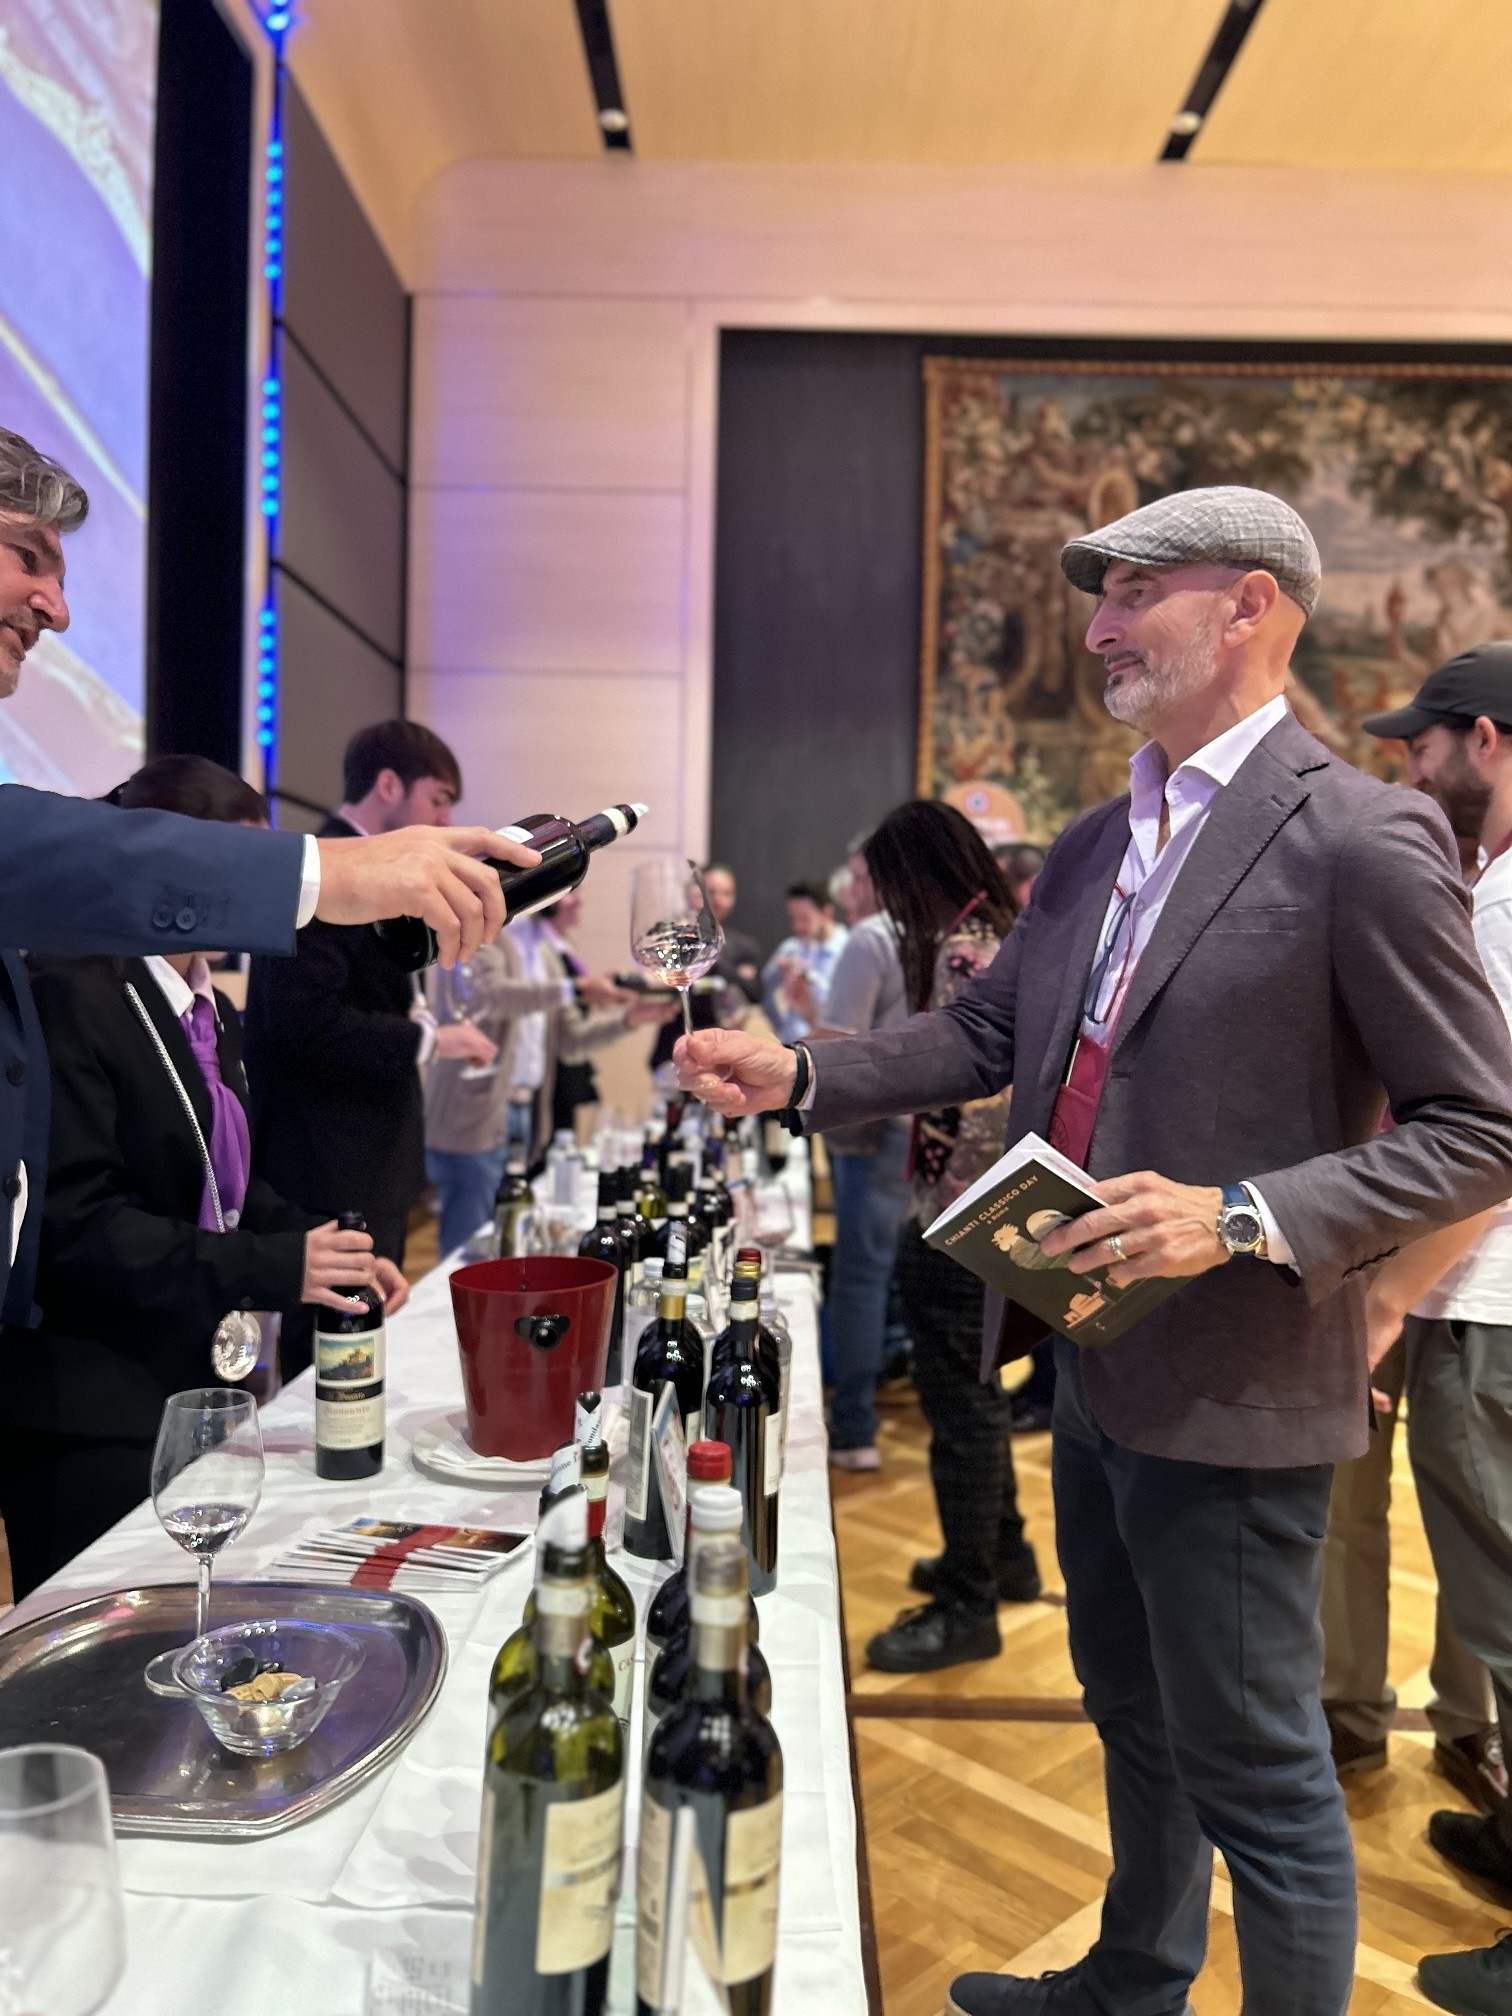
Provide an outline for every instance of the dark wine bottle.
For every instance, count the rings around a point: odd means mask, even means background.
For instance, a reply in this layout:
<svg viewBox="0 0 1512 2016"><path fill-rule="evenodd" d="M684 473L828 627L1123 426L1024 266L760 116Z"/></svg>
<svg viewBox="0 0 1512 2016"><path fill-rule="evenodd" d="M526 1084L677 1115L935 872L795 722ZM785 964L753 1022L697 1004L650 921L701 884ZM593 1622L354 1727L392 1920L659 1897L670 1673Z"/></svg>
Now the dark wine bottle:
<svg viewBox="0 0 1512 2016"><path fill-rule="evenodd" d="M689 1617L687 1572L691 1548L693 1506L701 1489L710 1485L729 1485L731 1474L731 1453L724 1445L707 1439L690 1444L687 1454L688 1503L683 1565L674 1568L658 1588L647 1610L646 1637L648 1673L651 1660L676 1630L680 1629Z"/></svg>
<svg viewBox="0 0 1512 2016"><path fill-rule="evenodd" d="M583 1481L588 1503L588 1547L593 1583L590 1623L594 1636L607 1648L614 1665L613 1706L622 1726L628 1730L633 1698L637 1628L637 1614L633 1596L620 1574L608 1563L604 1537L609 1485L610 1453L601 1436L597 1405L599 1397L596 1393L579 1402L578 1415ZM590 1399L595 1403L593 1410L586 1410L584 1402Z"/></svg>
<svg viewBox="0 0 1512 2016"><path fill-rule="evenodd" d="M718 1990L720 2007L734 2016L770 2016L776 1943L783 1807L783 1758L776 1734L749 1696L744 1616L747 1598L745 1554L737 1541L711 1539L699 1549L692 1600L695 1665L687 1698L660 1723L648 1747L642 1791L637 1894L637 2016L655 2016L681 2008L687 1942L678 1937L682 1885L690 1884L687 1921L694 1959Z"/></svg>
<svg viewBox="0 0 1512 2016"><path fill-rule="evenodd" d="M533 1207L533 1195L527 1178L525 1158L520 1151L512 1151L506 1166L505 1175L495 1198L495 1226L498 1239L500 1257L509 1258L515 1255L516 1227L521 1214Z"/></svg>
<svg viewBox="0 0 1512 2016"><path fill-rule="evenodd" d="M629 1265L619 1225L617 1172L601 1169L598 1178L597 1222L583 1237L578 1248L579 1256L606 1261L615 1268L617 1274L604 1379L606 1385L619 1385L622 1376L625 1298Z"/></svg>
<svg viewBox="0 0 1512 2016"><path fill-rule="evenodd" d="M670 1629L666 1641L653 1660L648 1655L643 1710L644 1743L647 1747L658 1722L685 1698L692 1683L694 1656L690 1605ZM689 1579L696 1585L696 1560L699 1549L711 1538L740 1538L744 1518L739 1492L727 1485L705 1485L700 1488L689 1537ZM772 1694L770 1670L758 1643L759 1628L756 1605L747 1585L748 1686L752 1700L762 1713L770 1713Z"/></svg>
<svg viewBox="0 0 1512 2016"><path fill-rule="evenodd" d="M512 826L499 829L502 836L534 848L542 857L537 866L522 868L484 857L497 873L503 890L508 921L533 913L559 900L582 882L594 852L633 830L648 810L642 804L618 804L576 823L559 814L531 814ZM405 971L419 971L437 960L439 947L433 929L420 918L402 917L373 925L391 959Z"/></svg>
<svg viewBox="0 0 1512 2016"><path fill-rule="evenodd" d="M638 1284L642 1277L644 1257L637 1201L638 1182L637 1171L628 1165L617 1173L617 1206L618 1228L625 1252L627 1269L626 1294Z"/></svg>
<svg viewBox="0 0 1512 2016"><path fill-rule="evenodd" d="M779 1425L780 1392L774 1392L758 1360L760 1281L749 1269L738 1267L733 1285L727 1351L722 1363L712 1373L704 1400L708 1437L726 1444L732 1456L732 1483L740 1495L744 1510L743 1535L750 1557L750 1590L755 1597L769 1593L775 1585L778 1553L778 1513L781 1467Z"/></svg>
<svg viewBox="0 0 1512 2016"><path fill-rule="evenodd" d="M666 1216L660 1226L651 1236L646 1248L647 1257L666 1258L668 1239L673 1227L681 1226L687 1235L688 1275L690 1283L696 1284L707 1242L703 1227L694 1223L690 1214L690 1202L693 1185L692 1169L687 1160L680 1156L670 1160L666 1180Z"/></svg>
<svg viewBox="0 0 1512 2016"><path fill-rule="evenodd" d="M378 1474L383 1466L385 1430L385 1378L386 1334L383 1299L372 1286L347 1286L336 1291L363 1304L361 1311L338 1311L322 1305L316 1306L314 1332L316 1444L315 1465L317 1477L342 1481L359 1480ZM338 1230L363 1232L367 1229L362 1213L350 1211L337 1214Z"/></svg>
<svg viewBox="0 0 1512 2016"><path fill-rule="evenodd" d="M666 1519L652 1436L652 1420L664 1388L670 1384L675 1392L680 1431L686 1443L698 1439L704 1372L704 1337L686 1314L687 1280L686 1231L680 1228L671 1238L661 1280L657 1320L643 1332L637 1347L631 1381L624 1543L627 1552L647 1560L673 1559L674 1549Z"/></svg>
<svg viewBox="0 0 1512 2016"><path fill-rule="evenodd" d="M508 1703L489 1740L485 1763L472 1966L471 2016L601 2016L607 2000L608 1964L620 1878L624 1783L624 1735L610 1703L593 1687L583 1652L591 1640L589 1621L592 1583L586 1500L578 1493L555 1506L537 1539L545 1554L537 1594L534 1676L531 1685Z"/></svg>
<svg viewBox="0 0 1512 2016"><path fill-rule="evenodd" d="M782 1394L781 1352L776 1334L763 1322L759 1324L756 1344L757 1361L767 1388L769 1405L774 1412L779 1411ZM727 1324L713 1342L710 1355L710 1382L729 1363L735 1344L732 1324ZM732 1283L744 1277L756 1280L759 1299L762 1280L762 1269L759 1249L747 1247L738 1250Z"/></svg>

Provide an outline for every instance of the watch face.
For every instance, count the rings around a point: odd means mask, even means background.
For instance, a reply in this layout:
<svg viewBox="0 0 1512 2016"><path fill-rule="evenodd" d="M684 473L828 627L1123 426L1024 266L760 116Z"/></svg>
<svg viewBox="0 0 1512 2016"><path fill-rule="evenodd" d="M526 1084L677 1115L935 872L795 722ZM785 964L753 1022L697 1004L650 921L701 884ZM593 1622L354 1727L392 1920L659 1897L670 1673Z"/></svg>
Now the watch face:
<svg viewBox="0 0 1512 2016"><path fill-rule="evenodd" d="M1227 1209L1223 1214L1220 1230L1222 1241L1232 1251L1247 1252L1259 1246L1263 1237L1263 1225L1258 1213L1249 1207L1237 1206Z"/></svg>

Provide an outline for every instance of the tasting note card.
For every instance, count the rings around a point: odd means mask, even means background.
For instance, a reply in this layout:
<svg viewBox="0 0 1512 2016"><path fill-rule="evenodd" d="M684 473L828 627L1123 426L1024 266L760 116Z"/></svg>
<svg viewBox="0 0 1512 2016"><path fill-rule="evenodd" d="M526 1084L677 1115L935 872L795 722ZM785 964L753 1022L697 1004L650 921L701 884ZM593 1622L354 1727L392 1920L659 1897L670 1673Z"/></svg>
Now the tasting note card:
<svg viewBox="0 0 1512 2016"><path fill-rule="evenodd" d="M1110 1344L1183 1285L1180 1280L1155 1278L1119 1289L1108 1284L1105 1268L1078 1275L1068 1270L1067 1257L1048 1257L1040 1243L1052 1229L1099 1206L1085 1173L1035 1133L1029 1133L926 1229L925 1241L977 1274L989 1287L1035 1314L1050 1328L1085 1346Z"/></svg>

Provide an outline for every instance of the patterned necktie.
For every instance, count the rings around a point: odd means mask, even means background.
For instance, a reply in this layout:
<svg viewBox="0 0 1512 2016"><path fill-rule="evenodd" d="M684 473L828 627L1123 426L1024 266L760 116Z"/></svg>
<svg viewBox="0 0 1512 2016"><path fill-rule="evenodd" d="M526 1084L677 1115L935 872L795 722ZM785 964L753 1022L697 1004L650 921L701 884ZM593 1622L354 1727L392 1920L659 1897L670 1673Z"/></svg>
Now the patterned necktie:
<svg viewBox="0 0 1512 2016"><path fill-rule="evenodd" d="M250 1169L250 1137L246 1113L239 1098L222 1080L218 1053L216 1014L212 1002L203 996L196 996L192 1006L180 1019L209 1093L213 1117L208 1147L226 1230L236 1227L245 1199ZM218 1230L208 1180L202 1195L198 1220L200 1230Z"/></svg>

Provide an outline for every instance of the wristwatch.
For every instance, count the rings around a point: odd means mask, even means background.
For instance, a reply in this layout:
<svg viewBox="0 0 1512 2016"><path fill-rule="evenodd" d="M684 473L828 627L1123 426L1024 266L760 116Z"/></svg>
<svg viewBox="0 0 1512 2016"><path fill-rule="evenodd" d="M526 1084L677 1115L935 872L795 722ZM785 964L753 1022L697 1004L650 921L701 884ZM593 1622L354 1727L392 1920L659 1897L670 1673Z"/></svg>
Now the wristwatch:
<svg viewBox="0 0 1512 2016"><path fill-rule="evenodd" d="M1264 1222L1247 1188L1238 1184L1223 1186L1216 1228L1216 1236L1230 1255L1266 1257L1266 1236Z"/></svg>

